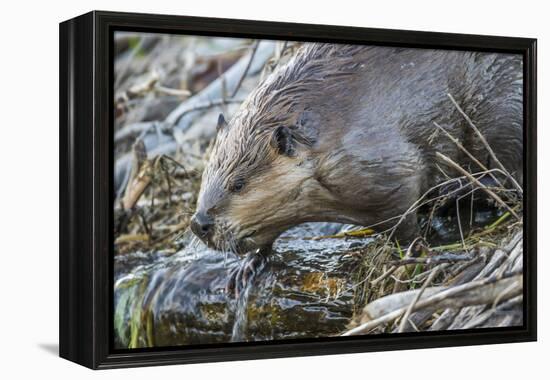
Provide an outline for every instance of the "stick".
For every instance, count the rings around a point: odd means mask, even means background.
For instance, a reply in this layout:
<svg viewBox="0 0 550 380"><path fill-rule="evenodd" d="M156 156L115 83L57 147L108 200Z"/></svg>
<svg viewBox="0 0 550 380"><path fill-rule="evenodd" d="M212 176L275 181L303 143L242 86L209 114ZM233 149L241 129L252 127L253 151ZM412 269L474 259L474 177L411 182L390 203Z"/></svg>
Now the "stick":
<svg viewBox="0 0 550 380"><path fill-rule="evenodd" d="M521 220L517 213L504 202L501 198L488 188L482 184L482 183L456 163L448 157L444 155L439 152L436 152L436 156L441 159L448 164L465 176L472 182L482 189L498 203L509 211L516 219Z"/></svg>
<svg viewBox="0 0 550 380"><path fill-rule="evenodd" d="M193 122L199 115L198 113L189 113L188 110L213 98L218 98L222 82L221 78L217 78L199 93L182 102L176 109L171 112L163 122L167 129L174 128L184 132L191 126ZM177 150L177 144L173 136L163 135L162 140L152 133L148 133L143 139L150 157L160 154L171 154ZM265 62L272 56L275 46L275 42L271 41L261 41L258 48L251 66L248 71L251 74L259 72L264 66ZM131 154L128 153L118 158L115 165L115 190L120 187L127 175L131 158ZM238 61L229 69L225 73L224 77L229 88L233 88L233 84L238 82L238 78L249 61L249 57L245 56Z"/></svg>
<svg viewBox="0 0 550 380"><path fill-rule="evenodd" d="M183 131L188 128L192 121L182 115L186 110L212 98L217 98L225 81L226 88L235 88L245 68L250 64L248 71L250 73L257 73L262 69L265 63L272 55L275 47L275 43L270 41L261 41L256 51L252 60L247 56L243 57L224 73L224 77L219 77L199 93L190 98L175 109L167 116L166 121L175 125L175 127Z"/></svg>
<svg viewBox="0 0 550 380"><path fill-rule="evenodd" d="M392 274L397 270L398 266L393 266L391 267L381 275L377 278L372 281L371 280L371 285L374 286L375 286L386 278Z"/></svg>
<svg viewBox="0 0 550 380"><path fill-rule="evenodd" d="M441 131L463 152L476 164L483 170L485 171L489 171L487 167L484 165L476 158L460 143L458 139L453 136L437 123L435 122L434 121L434 125ZM500 187L504 187L500 181L490 172L489 173L489 174L493 179Z"/></svg>
<svg viewBox="0 0 550 380"><path fill-rule="evenodd" d="M154 91L165 95L180 97L187 97L191 95L191 92L188 90L177 89L173 88L165 87L157 83L154 88Z"/></svg>
<svg viewBox="0 0 550 380"><path fill-rule="evenodd" d="M487 321L488 319L499 311L508 309L515 306L522 305L523 301L523 295L518 296L510 299L494 308L492 308L479 315L474 319L466 323L463 327L465 329L475 328Z"/></svg>
<svg viewBox="0 0 550 380"><path fill-rule="evenodd" d="M157 121L148 121L146 122L138 122L127 125L115 132L114 139L115 143L125 139L139 134L152 128ZM161 130L164 127L161 125Z"/></svg>
<svg viewBox="0 0 550 380"><path fill-rule="evenodd" d="M375 286L386 278L391 275L398 269L399 265L394 265L391 267L380 276L372 281L370 285ZM399 263L400 262L413 258L412 255L413 255L412 248L421 238L416 238L409 246L403 258L404 259L399 260ZM407 264L402 264L405 265Z"/></svg>
<svg viewBox="0 0 550 380"><path fill-rule="evenodd" d="M259 45L260 40L257 40L254 45L251 52L249 61L248 61L247 65L242 73L242 74L230 97L233 98L235 97L243 82L250 68L257 50Z"/></svg>
<svg viewBox="0 0 550 380"><path fill-rule="evenodd" d="M519 273L511 272L502 278L494 277L490 277L460 285L440 292L434 295L419 301L412 310L414 310L430 306L434 306L460 294L483 286L498 282L499 280L510 278L514 276L522 277L521 270ZM406 312L407 307L402 307L375 319L349 330L342 334L342 336L350 336L365 333L385 323L391 322ZM470 300L469 303L473 305L475 300ZM462 302L466 305L468 301ZM520 279L519 284L523 283ZM506 284L508 286L508 280Z"/></svg>
<svg viewBox="0 0 550 380"><path fill-rule="evenodd" d="M222 99L209 100L203 103L197 104L181 112L180 119L189 113L203 110L218 106L224 106L224 105L237 103L238 104L242 103L245 100L241 99L228 99L220 98ZM166 128L166 129L170 129L171 126Z"/></svg>
<svg viewBox="0 0 550 380"><path fill-rule="evenodd" d="M164 122L160 122L152 121L150 122L139 122L127 125L121 129L115 132L114 140L117 142L151 129L157 122L161 131L169 131L174 126ZM217 99L213 100L209 100L182 111L181 117L182 117L191 112L202 111L214 107L235 103L240 104L245 100L243 99Z"/></svg>
<svg viewBox="0 0 550 380"><path fill-rule="evenodd" d="M408 307L404 315L401 320L399 327L398 332L403 332L406 326L408 320L412 311L424 292L428 286L433 280L440 270L444 268L448 264L442 264L437 267L432 271L415 297Z"/></svg>
<svg viewBox="0 0 550 380"><path fill-rule="evenodd" d="M418 264L429 265L447 263L454 263L464 261L468 261L473 260L474 256L470 254L459 255L459 254L448 253L442 255L429 257L407 258L400 260L391 261L390 264L394 266L400 266L414 264Z"/></svg>
<svg viewBox="0 0 550 380"><path fill-rule="evenodd" d="M491 157L501 170L509 177L516 188L520 194L523 194L523 190L522 188L511 175L502 164L490 146L485 138L466 113L462 109L450 93L446 94L450 99L461 115L463 116L470 126L475 132L489 153Z"/></svg>
<svg viewBox="0 0 550 380"><path fill-rule="evenodd" d="M133 154L133 159L132 168L122 201L123 208L127 210L132 209L151 182L152 178L151 164L146 160L147 154L144 144L140 139L133 146L132 150Z"/></svg>

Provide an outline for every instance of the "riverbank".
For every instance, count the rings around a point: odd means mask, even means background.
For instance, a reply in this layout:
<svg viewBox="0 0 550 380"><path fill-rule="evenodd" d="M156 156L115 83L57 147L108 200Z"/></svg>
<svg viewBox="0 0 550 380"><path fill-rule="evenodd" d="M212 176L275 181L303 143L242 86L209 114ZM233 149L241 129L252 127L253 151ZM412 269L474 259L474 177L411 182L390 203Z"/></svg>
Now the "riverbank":
<svg viewBox="0 0 550 380"><path fill-rule="evenodd" d="M374 225L362 227L324 223L300 225L278 238L268 261L237 297L225 293L226 280L242 259L231 252L213 252L197 240L188 229L190 217L194 212L203 169L216 133L216 121L221 110L228 120L248 93L270 72L292 56L299 44L281 42L193 38L178 36L121 34L116 62L115 178L118 192L114 206L114 328L116 348L133 348L327 337L331 336L516 326L523 324L523 247L522 190L511 174L498 167L490 170L474 158L468 171L454 163L448 156L438 155L446 180L421 196L404 215L396 215L394 227L380 232ZM414 242L398 242L393 236L401 221L411 212L419 215L419 229ZM449 98L480 141L485 141L475 126L449 94ZM446 135L466 155L471 154L450 135ZM447 133L436 124L434 134Z"/></svg>

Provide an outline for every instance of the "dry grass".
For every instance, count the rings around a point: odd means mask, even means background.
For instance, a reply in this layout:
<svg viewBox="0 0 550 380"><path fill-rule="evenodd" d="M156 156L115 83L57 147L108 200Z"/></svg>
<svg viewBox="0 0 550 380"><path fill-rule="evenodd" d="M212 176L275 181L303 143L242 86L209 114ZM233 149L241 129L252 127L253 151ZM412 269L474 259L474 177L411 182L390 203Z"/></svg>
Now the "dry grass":
<svg viewBox="0 0 550 380"><path fill-rule="evenodd" d="M488 169L451 135L438 125L434 125L434 133L442 133L470 158L473 170L468 171L441 154L437 156L445 167L448 180L427 191L403 214L393 218L394 226L376 237L373 243L363 250L363 263L355 274L356 314L345 335L370 333L463 328L509 325L521 322L522 298L521 294L523 253L522 188L500 162L480 132L450 94L450 99L496 163L495 168ZM117 156L128 154L133 147L134 158L131 175L115 206L115 253L120 254L138 251L156 251L175 252L182 248L176 237L188 228L189 219L195 206L208 139L195 142L202 147L187 146L172 157L163 156L149 157L138 144L142 136L156 129L158 134L167 132L159 127L178 104L220 76L222 66L228 66L241 59L249 47L212 56L196 57L180 54L180 49L187 49L188 41L171 42L149 36L143 37L138 47L117 63L117 84L122 90L117 98ZM461 236L458 240L442 244L431 239L433 220L442 206L460 193L457 202L471 198L473 192L484 192L502 211L500 217L481 228L472 228L472 222L461 225L461 215L456 215ZM426 215L421 237L405 248L392 237L407 215L422 211ZM283 55L292 55L298 45L288 46L284 43L266 64L263 71L255 76L260 80L278 65ZM241 100L223 97L223 101L201 104L201 111L212 109L214 114L231 102ZM350 238L373 234L370 227L329 237L334 238ZM207 69L200 73L193 73L187 63L203 60ZM488 187L479 180L483 176L492 177L496 186ZM158 54L146 54L138 61L135 53L147 48ZM158 121L149 123L145 110L154 115ZM161 76L152 69L157 66L165 67ZM173 67L170 63L180 56L185 58ZM234 89L242 87L243 75ZM164 107L146 107L157 102ZM442 191L449 186L456 188L450 192ZM197 112L197 106L185 112ZM185 83L179 83L180 78L186 78ZM258 45L251 44L255 52Z"/></svg>
<svg viewBox="0 0 550 380"><path fill-rule="evenodd" d="M356 310L356 315L343 335L354 335L372 333L418 331L518 325L522 324L523 245L522 190L511 174L506 171L475 125L449 94L451 100L482 142L497 164L497 169L488 169L477 160L450 134L446 134L479 168L478 172L469 172L446 156L438 153L438 157L452 172L446 173L449 180L430 189L402 215L395 218L396 222L394 226L377 237L375 244L365 249L363 264L356 274L356 305L364 305ZM501 215L495 220L481 228L462 225L459 202L470 197L475 191L484 193L501 211ZM461 239L455 241L431 245L429 241L431 223L441 206L456 197L456 220ZM419 212L421 208L425 211L427 221L422 237L415 240L407 248L403 248L392 238L399 224L412 212ZM488 187L479 180L483 176L492 176L495 186ZM450 192L438 192L452 183L460 185ZM456 196L465 189L469 190L466 195ZM471 216L475 213L472 202Z"/></svg>

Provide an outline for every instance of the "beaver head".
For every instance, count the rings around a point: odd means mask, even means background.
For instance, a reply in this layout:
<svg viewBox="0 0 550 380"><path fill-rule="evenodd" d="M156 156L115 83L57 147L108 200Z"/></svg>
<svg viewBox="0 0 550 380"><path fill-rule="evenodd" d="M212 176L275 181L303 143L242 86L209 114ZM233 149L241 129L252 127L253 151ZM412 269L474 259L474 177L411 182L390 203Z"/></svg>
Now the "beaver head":
<svg viewBox="0 0 550 380"><path fill-rule="evenodd" d="M312 157L308 151L314 143L314 136L305 134L304 122L309 112L302 112L298 120L288 120L288 118L266 119L252 118L247 104L228 124L221 114L218 123L218 133L203 175L196 211L191 221L191 230L211 248L242 253L258 248L269 246L282 232L306 219L307 215L300 215L300 210L307 185L313 178L314 167Z"/></svg>
<svg viewBox="0 0 550 380"><path fill-rule="evenodd" d="M329 172L328 165L336 166L343 155L338 155L333 143L340 140L343 128L333 128L330 133L323 125L336 125L343 120L342 114L349 112L349 105L328 105L325 97L344 92L343 86L354 86L352 81L342 81L361 66L352 61L354 47L329 44L307 44L288 63L274 72L249 95L229 122L220 117L218 123L218 132L202 180L196 212L191 221L191 229L200 239L213 248L243 253L256 248L267 248L284 231L302 222L341 221L341 207L322 179ZM327 159L326 151L332 152Z"/></svg>

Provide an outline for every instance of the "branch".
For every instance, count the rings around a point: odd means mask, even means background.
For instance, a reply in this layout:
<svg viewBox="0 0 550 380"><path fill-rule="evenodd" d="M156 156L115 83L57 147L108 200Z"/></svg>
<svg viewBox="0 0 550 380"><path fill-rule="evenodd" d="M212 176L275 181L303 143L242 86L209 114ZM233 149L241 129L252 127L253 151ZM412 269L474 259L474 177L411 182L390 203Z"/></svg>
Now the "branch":
<svg viewBox="0 0 550 380"><path fill-rule="evenodd" d="M440 270L444 268L448 264L442 264L435 268L430 274L419 291L418 291L413 300L408 307L404 315L401 320L399 327L398 332L403 332L405 328L412 311L415 307L424 292L429 285L433 280Z"/></svg>
<svg viewBox="0 0 550 380"><path fill-rule="evenodd" d="M448 137L459 149L463 152L475 163L479 166L482 171L488 171L488 168L484 165L476 158L462 145L458 139L453 136L436 122L434 122L434 125ZM504 187L500 181L490 171L489 174L493 179L500 187Z"/></svg>
<svg viewBox="0 0 550 380"><path fill-rule="evenodd" d="M512 272L501 278L495 276L471 282L444 290L419 301L414 306L413 310L429 307L452 307L456 308L460 307L492 303L497 296L513 282L517 284L515 292L510 292L506 295L511 297L515 293L522 292L523 275L519 272ZM400 317L407 311L408 307L401 307L382 316L376 319L369 321L342 334L342 336L349 336L367 333L383 324L391 322ZM414 297L417 291L408 291L408 295ZM391 295L373 302L384 300L395 295ZM365 308L368 314L369 304Z"/></svg>
<svg viewBox="0 0 550 380"><path fill-rule="evenodd" d="M222 78L218 78L199 93L193 96L185 101L168 115L166 119L161 123L166 130L174 128L184 132L188 129L200 114L199 112L189 112L189 110L214 99L219 97L220 91L222 84ZM143 139L150 158L154 155L167 154L173 154L176 150L177 144L173 136L163 135L159 136L154 133L146 133ZM261 41L248 70L249 75L259 72L264 66L268 59L272 56L275 46L275 42L271 41ZM250 60L249 55L243 57L227 70L224 76L228 88L235 88L244 69L248 64ZM128 153L118 158L115 165L115 189L119 189L123 185L128 172L131 159L131 153Z"/></svg>
<svg viewBox="0 0 550 380"><path fill-rule="evenodd" d="M490 196L498 203L505 208L517 219L520 220L519 215L511 208L496 194L484 185L478 180L459 165L452 160L448 157L444 155L439 152L436 152L436 156L445 162L465 176L473 183L486 192Z"/></svg>
<svg viewBox="0 0 550 380"><path fill-rule="evenodd" d="M463 116L470 126L475 132L480 140L483 144L489 153L491 157L497 165L510 179L520 194L523 194L523 190L521 186L517 182L514 178L506 169L497 157L485 138L469 117L461 108L451 94L448 93L447 95L450 99L461 115Z"/></svg>
<svg viewBox="0 0 550 380"><path fill-rule="evenodd" d="M463 254L447 253L441 255L428 257L406 258L399 260L395 260L390 262L391 265L396 266L400 266L414 264L432 265L437 264L450 263L454 263L464 261L469 261L475 258L470 254Z"/></svg>
<svg viewBox="0 0 550 380"><path fill-rule="evenodd" d="M242 74L230 97L233 98L235 97L241 86L243 81L245 78L250 68L259 45L260 41L258 39L253 46L252 49L247 65L242 73Z"/></svg>

